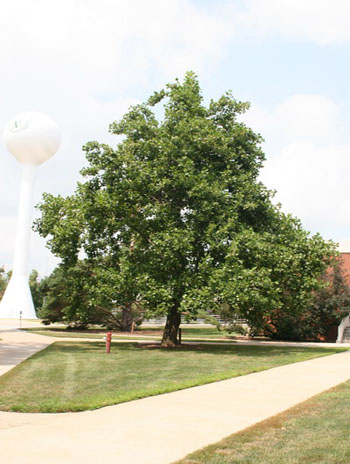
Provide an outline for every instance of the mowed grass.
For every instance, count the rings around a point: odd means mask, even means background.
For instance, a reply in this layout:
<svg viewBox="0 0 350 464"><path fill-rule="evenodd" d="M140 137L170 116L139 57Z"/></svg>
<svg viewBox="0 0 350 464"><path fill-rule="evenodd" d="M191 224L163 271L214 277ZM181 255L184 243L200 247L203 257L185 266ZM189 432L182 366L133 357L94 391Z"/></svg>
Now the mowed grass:
<svg viewBox="0 0 350 464"><path fill-rule="evenodd" d="M189 455L184 459L175 464L313 464L350 464L350 444L349 439L350 417L350 382L346 382L285 412L233 435L215 444Z"/></svg>
<svg viewBox="0 0 350 464"><path fill-rule="evenodd" d="M73 330L62 327L56 327L54 326L45 328L41 327L22 329L28 332L60 338L76 338L99 339L103 339L105 336L108 330L95 328L82 330ZM182 327L182 340L191 340L214 339L226 341L230 341L234 337L234 333L230 333L223 329L218 331L216 327L195 327ZM161 340L163 331L163 327L149 327L145 326L137 329L133 334L126 332L112 331L114 339L122 339L126 338L130 339L157 340Z"/></svg>
<svg viewBox="0 0 350 464"><path fill-rule="evenodd" d="M176 349L162 349L158 347L129 343L114 343L110 355L105 355L105 344L100 342L57 342L19 365L0 378L0 409L8 411L37 412L58 412L87 410L207 383L263 370L290 363L344 351L339 349L265 346L210 345L183 346Z"/></svg>
<svg viewBox="0 0 350 464"><path fill-rule="evenodd" d="M106 336L107 330L99 330L95 329L93 330L88 329L79 331L77 330L68 330L61 328L26 328L25 331L32 333L58 338L72 339L76 338L80 339L84 339L103 340ZM141 333L136 333L132 334L128 332L113 332L112 330L114 340L121 340L125 339L132 340L136 340L140 339L145 340L152 340L156 341L161 339L160 335L152 333L148 335Z"/></svg>

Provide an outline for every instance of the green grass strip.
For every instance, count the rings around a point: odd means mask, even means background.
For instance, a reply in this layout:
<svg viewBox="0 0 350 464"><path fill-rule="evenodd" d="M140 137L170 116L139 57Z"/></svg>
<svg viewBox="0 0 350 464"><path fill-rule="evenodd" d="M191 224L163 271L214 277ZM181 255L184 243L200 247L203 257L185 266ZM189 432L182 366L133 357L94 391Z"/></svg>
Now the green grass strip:
<svg viewBox="0 0 350 464"><path fill-rule="evenodd" d="M174 349L164 349L131 343L114 343L110 355L105 355L105 344L101 342L63 342L57 342L33 356L0 378L0 410L28 412L58 412L87 410L181 389L260 371L278 366L336 353L345 350L313 347L250 346L236 345L208 345L184 346Z"/></svg>
<svg viewBox="0 0 350 464"><path fill-rule="evenodd" d="M350 417L350 382L346 382L332 389L282 413L248 428L221 441L189 455L184 459L175 464L313 464L348 464L350 460L350 444L349 439Z"/></svg>

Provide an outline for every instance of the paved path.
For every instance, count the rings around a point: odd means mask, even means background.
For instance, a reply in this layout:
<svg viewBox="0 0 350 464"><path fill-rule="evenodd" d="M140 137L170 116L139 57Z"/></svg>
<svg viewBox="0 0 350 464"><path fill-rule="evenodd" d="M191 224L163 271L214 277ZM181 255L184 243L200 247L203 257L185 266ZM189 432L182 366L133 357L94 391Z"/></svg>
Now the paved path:
<svg viewBox="0 0 350 464"><path fill-rule="evenodd" d="M57 338L49 337L33 334L18 330L19 324L17 320L0 320L0 375L2 375L10 369L35 353L43 349L54 341L57 341ZM38 327L38 322L29 322L23 321L21 325L24 327L29 327L33 326Z"/></svg>
<svg viewBox="0 0 350 464"><path fill-rule="evenodd" d="M90 464L106 460L111 463L126 464L168 464L183 457L190 452L221 439L232 433L278 413L350 378L350 351L334 355L276 368L266 371L211 384L82 413L48 414L36 414L0 413L0 461L9 464L75 464L79 462Z"/></svg>

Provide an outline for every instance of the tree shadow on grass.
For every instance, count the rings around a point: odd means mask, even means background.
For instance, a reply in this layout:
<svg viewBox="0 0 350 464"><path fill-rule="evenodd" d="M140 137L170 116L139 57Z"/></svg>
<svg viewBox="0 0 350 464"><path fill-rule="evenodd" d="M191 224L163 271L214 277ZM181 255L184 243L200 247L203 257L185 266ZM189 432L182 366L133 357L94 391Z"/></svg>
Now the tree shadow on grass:
<svg viewBox="0 0 350 464"><path fill-rule="evenodd" d="M337 353L344 350L333 348L312 347L270 346L246 345L229 345L225 344L219 345L199 344L182 344L174 348L162 347L158 344L150 343L111 343L112 350L124 351L137 350L152 350L170 353L185 352L215 354L223 354L227 355L232 354L239 356L253 356L251 357L278 356L288 354L311 353ZM101 342L88 343L82 342L79 345L82 351L89 349L93 351L105 349L105 344ZM73 343L66 343L67 347L76 345Z"/></svg>

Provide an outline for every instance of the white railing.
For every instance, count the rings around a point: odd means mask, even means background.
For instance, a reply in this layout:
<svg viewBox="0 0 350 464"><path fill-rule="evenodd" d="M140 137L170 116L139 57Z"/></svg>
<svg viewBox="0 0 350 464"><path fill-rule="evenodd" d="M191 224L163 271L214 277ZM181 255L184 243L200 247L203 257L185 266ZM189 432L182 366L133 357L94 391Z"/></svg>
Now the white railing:
<svg viewBox="0 0 350 464"><path fill-rule="evenodd" d="M337 343L342 343L343 339L343 335L346 328L350 326L350 315L349 315L343 319L338 327L338 336L336 342Z"/></svg>

